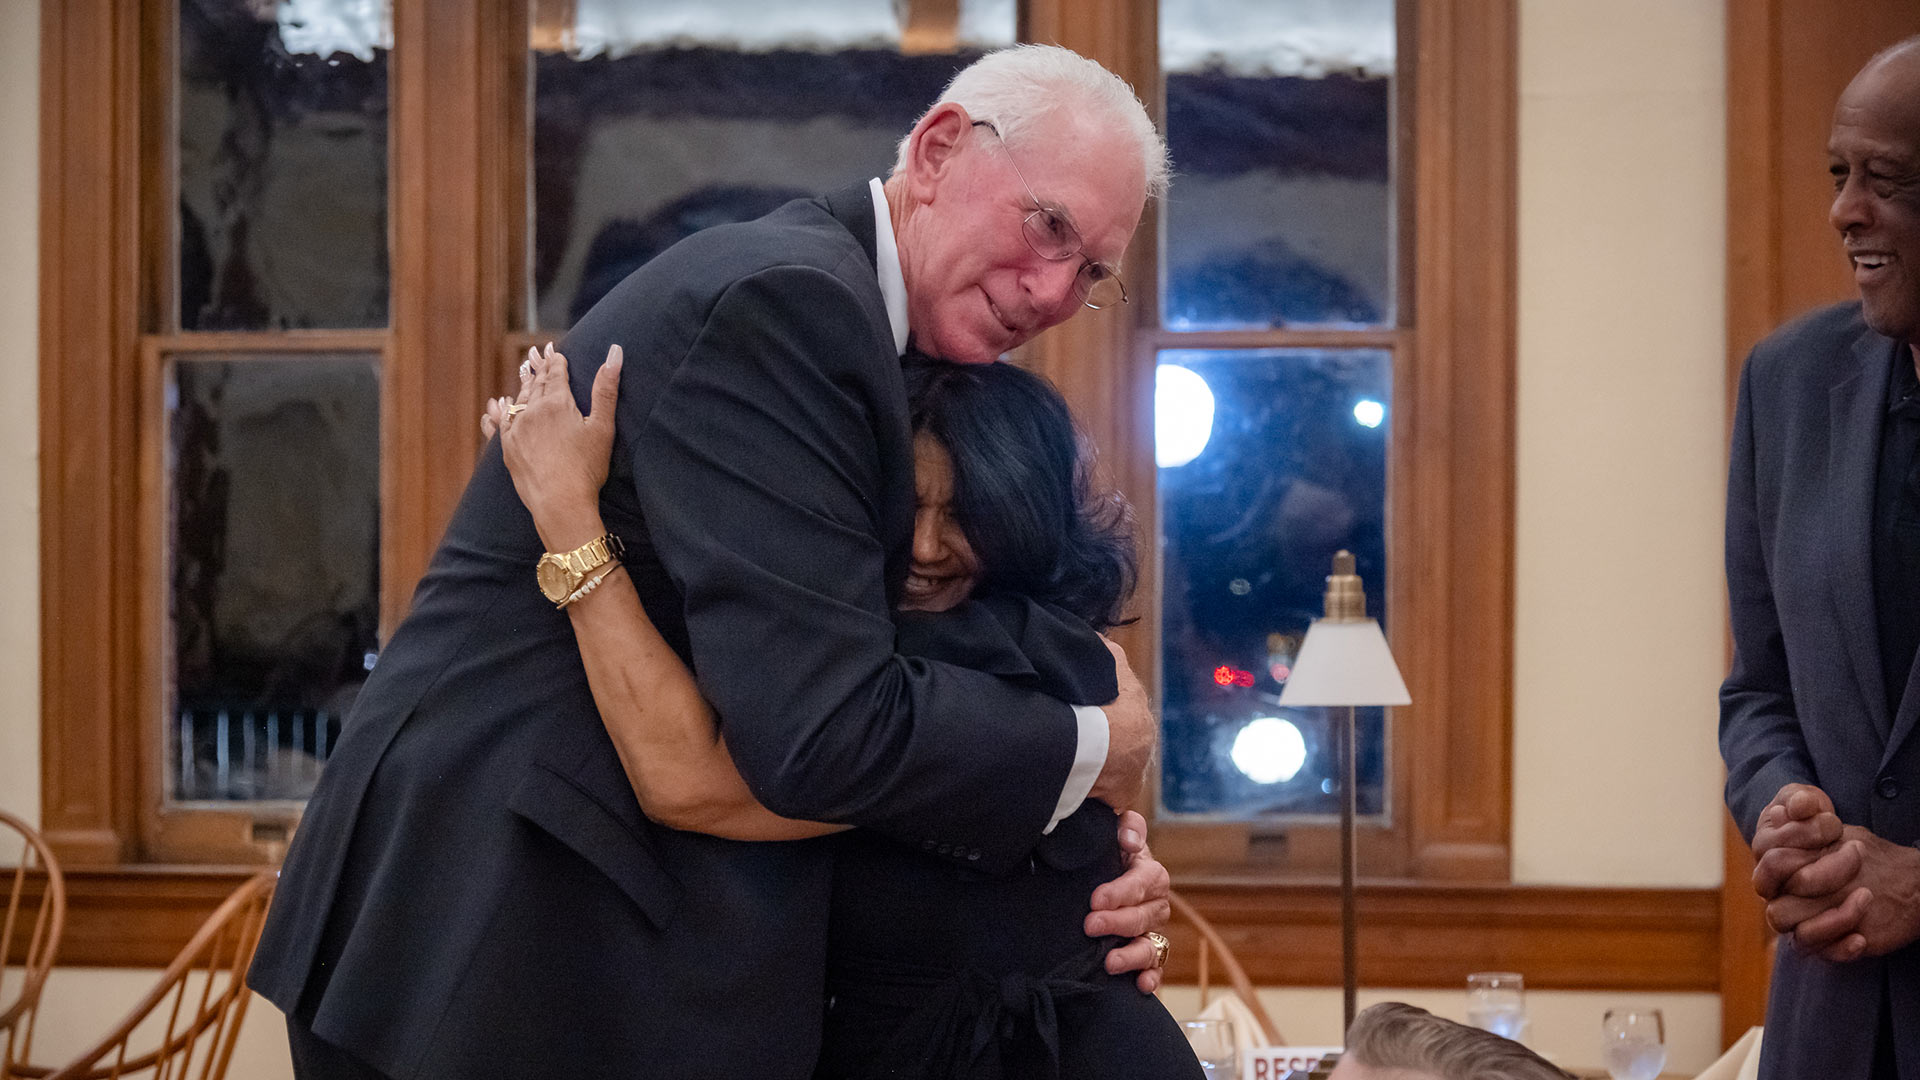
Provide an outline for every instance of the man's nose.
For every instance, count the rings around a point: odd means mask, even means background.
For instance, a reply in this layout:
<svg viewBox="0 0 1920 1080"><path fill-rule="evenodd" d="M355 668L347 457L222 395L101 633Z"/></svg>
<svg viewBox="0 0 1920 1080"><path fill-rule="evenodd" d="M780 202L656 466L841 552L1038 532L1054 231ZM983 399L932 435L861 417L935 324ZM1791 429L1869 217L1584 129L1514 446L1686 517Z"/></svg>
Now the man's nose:
<svg viewBox="0 0 1920 1080"><path fill-rule="evenodd" d="M1871 219L1870 206L1863 183L1857 175L1849 175L1836 193L1829 212L1830 224L1843 236L1855 229L1867 226Z"/></svg>
<svg viewBox="0 0 1920 1080"><path fill-rule="evenodd" d="M1077 306L1076 286L1081 260L1076 257L1060 260L1036 260L1038 265L1030 270L1026 278L1026 287L1037 309L1051 322L1072 314L1073 306Z"/></svg>

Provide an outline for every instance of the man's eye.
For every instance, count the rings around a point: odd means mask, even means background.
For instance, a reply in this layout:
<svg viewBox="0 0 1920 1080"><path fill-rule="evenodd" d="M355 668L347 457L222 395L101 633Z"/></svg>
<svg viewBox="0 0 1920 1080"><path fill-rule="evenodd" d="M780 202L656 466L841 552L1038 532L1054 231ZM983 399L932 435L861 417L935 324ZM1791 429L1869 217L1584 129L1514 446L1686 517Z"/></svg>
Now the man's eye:
<svg viewBox="0 0 1920 1080"><path fill-rule="evenodd" d="M1085 267L1082 272L1090 283L1098 283L1107 279L1111 276L1111 272L1104 264L1096 262L1089 262Z"/></svg>
<svg viewBox="0 0 1920 1080"><path fill-rule="evenodd" d="M1040 217L1040 223L1048 238L1057 242L1064 242L1071 234L1071 229L1063 218L1057 213L1043 208Z"/></svg>

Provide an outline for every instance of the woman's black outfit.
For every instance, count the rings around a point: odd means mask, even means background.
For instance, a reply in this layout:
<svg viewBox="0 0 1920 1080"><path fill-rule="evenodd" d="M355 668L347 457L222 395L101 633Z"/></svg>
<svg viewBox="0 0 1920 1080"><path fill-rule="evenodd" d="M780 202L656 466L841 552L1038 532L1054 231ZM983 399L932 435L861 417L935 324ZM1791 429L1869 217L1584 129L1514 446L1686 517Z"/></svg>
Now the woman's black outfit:
<svg viewBox="0 0 1920 1080"><path fill-rule="evenodd" d="M923 1077L959 1080L1070 1080L1125 1077L1177 1080L1204 1076L1179 1027L1155 998L1137 991L1134 974L1108 975L1103 959L1122 939L1089 939L1082 930L1093 891L1124 871L1112 809L1091 800L1040 841L1024 869L999 877L957 868L952 861L859 830L839 838L830 925L828 1004L823 1052L816 1080ZM903 655L949 661L1014 679L1073 704L1102 704L1117 697L1112 657L1085 623L1059 610L1010 597L995 597L938 615L901 614L898 650Z"/></svg>

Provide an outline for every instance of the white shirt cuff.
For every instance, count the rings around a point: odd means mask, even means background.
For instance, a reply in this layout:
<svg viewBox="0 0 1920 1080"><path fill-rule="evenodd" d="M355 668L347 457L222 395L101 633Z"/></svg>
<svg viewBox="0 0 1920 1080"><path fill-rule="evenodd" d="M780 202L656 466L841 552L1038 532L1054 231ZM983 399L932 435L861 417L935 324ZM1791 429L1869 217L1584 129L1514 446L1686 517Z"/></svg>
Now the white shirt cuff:
<svg viewBox="0 0 1920 1080"><path fill-rule="evenodd" d="M1042 833L1051 833L1059 823L1078 809L1085 800L1104 767L1109 748L1109 723L1103 709L1093 706L1071 705L1078 727L1078 745L1074 763L1070 771L1053 817Z"/></svg>

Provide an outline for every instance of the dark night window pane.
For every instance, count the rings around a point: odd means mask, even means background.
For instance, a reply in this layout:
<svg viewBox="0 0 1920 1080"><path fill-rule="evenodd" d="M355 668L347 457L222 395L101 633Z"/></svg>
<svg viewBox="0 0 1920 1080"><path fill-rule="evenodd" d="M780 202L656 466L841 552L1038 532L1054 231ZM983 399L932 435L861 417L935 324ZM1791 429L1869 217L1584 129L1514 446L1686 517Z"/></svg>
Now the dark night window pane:
<svg viewBox="0 0 1920 1080"><path fill-rule="evenodd" d="M392 31L388 0L180 0L178 137L179 317L184 330L384 327L388 323L388 59Z"/></svg>
<svg viewBox="0 0 1920 1080"><path fill-rule="evenodd" d="M174 800L292 800L306 798L378 648L379 448L380 388L376 356L345 355L294 359L241 358L177 359L171 366L167 391L168 569L172 695L167 706L170 791Z"/></svg>
<svg viewBox="0 0 1920 1080"><path fill-rule="evenodd" d="M1277 701L1308 623L1323 611L1324 582L1337 549L1353 551L1368 594L1369 614L1386 623L1386 470L1392 361L1385 350L1161 351L1156 390L1156 442L1162 549L1163 807L1169 814L1252 821L1275 815L1338 813L1337 754L1331 710L1279 708ZM1382 709L1359 711L1358 802L1362 814L1385 814L1387 723Z"/></svg>
<svg viewBox="0 0 1920 1080"><path fill-rule="evenodd" d="M955 72L990 48L1014 42L1014 6L1011 0L961 0L954 40L911 54L902 49L903 31L893 0L854 0L823 13L819 7L697 0L590 0L561 4L536 2L532 44L534 69L532 289L536 326L556 330L570 326L627 274L671 244L701 228L758 217L794 198L812 196L891 171L897 143Z"/></svg>
<svg viewBox="0 0 1920 1080"><path fill-rule="evenodd" d="M1166 82L1166 128L1177 176L1162 217L1162 323L1173 330L1311 325L1390 325L1394 322L1395 208L1393 133L1394 5L1392 0L1162 0L1161 60Z"/></svg>

